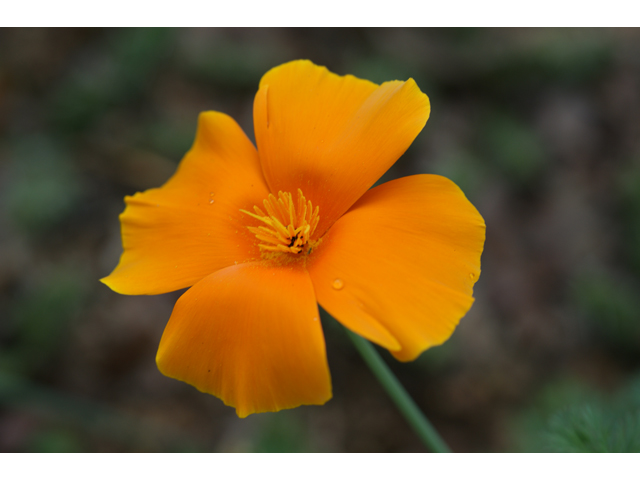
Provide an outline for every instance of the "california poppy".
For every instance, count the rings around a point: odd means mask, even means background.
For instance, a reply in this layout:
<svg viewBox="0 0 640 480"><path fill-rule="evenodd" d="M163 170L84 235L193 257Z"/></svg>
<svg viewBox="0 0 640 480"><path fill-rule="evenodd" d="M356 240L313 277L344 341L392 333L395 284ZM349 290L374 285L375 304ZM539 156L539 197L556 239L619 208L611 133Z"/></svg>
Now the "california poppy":
<svg viewBox="0 0 640 480"><path fill-rule="evenodd" d="M333 395L317 303L349 329L390 351L400 361L411 361L427 348L445 342L473 303L472 288L478 278L485 233L484 220L453 182L437 175L411 175L369 189L404 152L426 124L431 103L412 79L377 84L350 76L339 76L304 59L277 66L263 76L254 103L254 124L257 150L232 117L215 111L200 114L195 142L167 184L126 198L126 209L121 215L123 253L116 269L101 281L121 294L159 294L191 286L178 300L161 339L156 361L161 372L220 398L243 418L252 413L325 403Z"/></svg>

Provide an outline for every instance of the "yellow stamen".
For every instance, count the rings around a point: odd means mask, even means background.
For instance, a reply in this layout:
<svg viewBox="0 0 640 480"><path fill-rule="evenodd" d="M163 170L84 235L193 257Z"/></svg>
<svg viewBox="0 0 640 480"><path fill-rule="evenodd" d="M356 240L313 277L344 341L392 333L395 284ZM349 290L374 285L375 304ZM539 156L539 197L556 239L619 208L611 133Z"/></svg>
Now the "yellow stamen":
<svg viewBox="0 0 640 480"><path fill-rule="evenodd" d="M319 207L313 208L311 201L307 201L300 189L298 189L297 209L291 193L279 191L277 197L271 193L263 203L266 214L258 206L254 206L254 213L244 210L242 212L262 222L265 226L247 227L250 232L256 235L257 239L262 242L257 245L263 253L278 252L297 254L302 252L309 253L318 241L310 241L319 221Z"/></svg>

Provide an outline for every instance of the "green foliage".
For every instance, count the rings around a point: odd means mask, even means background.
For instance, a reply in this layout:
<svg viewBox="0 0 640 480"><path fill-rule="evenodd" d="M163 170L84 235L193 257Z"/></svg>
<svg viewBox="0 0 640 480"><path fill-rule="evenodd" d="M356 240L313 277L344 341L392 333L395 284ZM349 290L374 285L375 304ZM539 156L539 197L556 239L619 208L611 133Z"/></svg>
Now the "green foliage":
<svg viewBox="0 0 640 480"><path fill-rule="evenodd" d="M304 430L304 424L299 418L297 412L282 411L277 413L271 413L263 414L262 423L260 431L256 438L256 442L254 448L256 452L267 453L306 452L310 451L308 438Z"/></svg>
<svg viewBox="0 0 640 480"><path fill-rule="evenodd" d="M638 288L629 280L618 278L601 271L581 272L573 286L573 296L575 303L599 333L615 346L624 348L628 350L637 348L640 344L640 300L637 295Z"/></svg>
<svg viewBox="0 0 640 480"><path fill-rule="evenodd" d="M27 374L45 365L59 349L70 327L86 296L87 284L82 272L63 267L59 267L47 273L32 286L19 295L13 305L9 318L12 341L10 347L3 349L0 355L0 366L2 370Z"/></svg>
<svg viewBox="0 0 640 480"><path fill-rule="evenodd" d="M533 181L544 169L547 165L547 157L544 152L540 139L532 128L510 114L497 112L491 112L482 125L481 141L484 145L486 158L491 163L515 186L524 186Z"/></svg>
<svg viewBox="0 0 640 480"><path fill-rule="evenodd" d="M455 183L474 204L474 198L480 195L482 187L487 179L487 173L481 161L474 154L467 150L461 148L450 151L445 155L437 160L431 169L432 173L441 175L447 177Z"/></svg>
<svg viewBox="0 0 640 480"><path fill-rule="evenodd" d="M392 80L406 80L411 77L415 77L417 73L415 69L408 66L399 60L385 56L377 56L368 58L362 57L358 58L351 64L349 73L359 78L363 78L379 84ZM422 91L427 91L425 86L421 81L420 85Z"/></svg>
<svg viewBox="0 0 640 480"><path fill-rule="evenodd" d="M636 406L636 411L619 412L615 409L605 404L591 403L586 403L569 407L553 415L549 421L547 434L550 451L561 452L579 452L586 453L609 452L640 452L640 404Z"/></svg>
<svg viewBox="0 0 640 480"><path fill-rule="evenodd" d="M0 367L0 407L21 411L28 411L42 422L40 428L36 429L27 443L29 452L50 452L83 451L85 442L81 441L92 437L115 442L136 450L149 451L166 451L187 452L204 451L203 446L170 425L160 423L138 414L132 415L96 402L50 389L31 382L21 375L6 374Z"/></svg>
<svg viewBox="0 0 640 480"><path fill-rule="evenodd" d="M194 140L194 134L197 125L195 117L192 121L185 122L180 119L169 119L166 121L159 120L145 124L142 129L142 136L149 149L174 161L177 163L185 154L191 146Z"/></svg>
<svg viewBox="0 0 640 480"><path fill-rule="evenodd" d="M82 184L69 161L69 154L63 146L44 136L27 136L14 141L10 154L11 158L10 171L13 181L7 186L4 197L11 218L18 227L30 234L39 234L55 226L73 210L82 195Z"/></svg>
<svg viewBox="0 0 640 480"><path fill-rule="evenodd" d="M573 36L563 35L557 37L551 36L528 49L519 61L513 58L513 63L538 74L544 75L549 79L562 82L577 82L590 79L605 71L611 60L612 51L609 43L600 38L584 35Z"/></svg>
<svg viewBox="0 0 640 480"><path fill-rule="evenodd" d="M170 28L128 28L118 30L109 46L109 53L116 67L115 72L119 75L115 77L116 81L113 87L115 95L132 98L137 93L143 92L148 86L148 82L155 71L159 69L171 53L176 31Z"/></svg>
<svg viewBox="0 0 640 480"><path fill-rule="evenodd" d="M171 52L172 39L175 34L174 29L119 29L113 31L112 37L91 60L82 64L74 70L61 82L53 93L49 110L54 125L64 130L75 131L84 130L114 106L126 102L135 103L146 94L154 74L160 69Z"/></svg>
<svg viewBox="0 0 640 480"><path fill-rule="evenodd" d="M638 156L630 162L630 166L620 171L617 179L618 187L616 190L618 202L622 219L622 238L624 243L626 259L636 274L640 277L640 168L640 156Z"/></svg>
<svg viewBox="0 0 640 480"><path fill-rule="evenodd" d="M549 385L536 400L533 406L520 417L516 431L516 442L520 450L532 452L580 452L584 453L607 452L640 452L640 377L638 377L613 395L603 395L575 381L567 380Z"/></svg>
<svg viewBox="0 0 640 480"><path fill-rule="evenodd" d="M511 43L491 50L493 54L482 58L480 73L484 73L484 84L498 93L511 92L517 89L520 93L523 88L541 88L546 82L573 87L587 84L606 72L612 61L613 48L605 36L593 36L584 31L558 30L547 30L519 42L516 36ZM477 56L478 49L469 49L468 53L470 57ZM475 59L469 58L470 63Z"/></svg>
<svg viewBox="0 0 640 480"><path fill-rule="evenodd" d="M636 158L627 169L626 168L619 173L618 182L619 186L618 191L629 213L640 213L640 158Z"/></svg>
<svg viewBox="0 0 640 480"><path fill-rule="evenodd" d="M254 90L264 74L273 67L290 60L285 53L260 43L252 42L233 42L220 39L215 47L201 48L190 54L184 59L188 72L205 79L229 90Z"/></svg>
<svg viewBox="0 0 640 480"><path fill-rule="evenodd" d="M34 434L28 443L28 451L36 453L70 453L83 452L82 443L81 439L74 433L68 429L52 428L48 428Z"/></svg>

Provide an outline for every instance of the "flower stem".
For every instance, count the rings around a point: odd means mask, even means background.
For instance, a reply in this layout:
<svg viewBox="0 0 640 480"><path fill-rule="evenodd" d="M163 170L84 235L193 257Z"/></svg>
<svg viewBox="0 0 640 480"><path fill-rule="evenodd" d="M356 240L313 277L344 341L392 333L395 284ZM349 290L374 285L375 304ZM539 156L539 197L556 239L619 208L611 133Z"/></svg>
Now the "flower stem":
<svg viewBox="0 0 640 480"><path fill-rule="evenodd" d="M420 438L427 448L436 453L449 453L450 449L418 407L388 367L370 342L347 329L346 330L356 348L392 399L402 414Z"/></svg>

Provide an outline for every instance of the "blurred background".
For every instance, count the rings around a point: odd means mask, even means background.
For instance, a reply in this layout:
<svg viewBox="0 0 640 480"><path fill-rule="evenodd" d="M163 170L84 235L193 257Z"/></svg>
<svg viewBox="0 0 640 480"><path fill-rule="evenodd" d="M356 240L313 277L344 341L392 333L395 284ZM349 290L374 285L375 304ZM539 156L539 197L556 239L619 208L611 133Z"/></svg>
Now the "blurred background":
<svg viewBox="0 0 640 480"><path fill-rule="evenodd" d="M335 397L325 405L237 419L233 409L183 383L163 377L155 366L155 351L179 292L158 296L121 296L97 281L115 268L121 251L119 214L124 208L123 197L164 183L192 143L199 111L216 110L232 115L253 140L252 103L260 78L269 68L293 59L307 58L339 74L351 74L377 82L413 77L432 102L432 113L425 129L383 180L418 173L438 173L454 180L486 219L487 237L475 304L446 345L429 350L413 363L401 364L383 351L383 357L455 452L549 451L640 451L640 30L540 29L0 29L0 452L49 451L382 452L425 451L333 318L322 316Z"/></svg>

